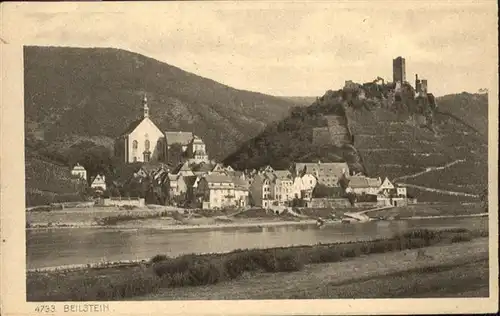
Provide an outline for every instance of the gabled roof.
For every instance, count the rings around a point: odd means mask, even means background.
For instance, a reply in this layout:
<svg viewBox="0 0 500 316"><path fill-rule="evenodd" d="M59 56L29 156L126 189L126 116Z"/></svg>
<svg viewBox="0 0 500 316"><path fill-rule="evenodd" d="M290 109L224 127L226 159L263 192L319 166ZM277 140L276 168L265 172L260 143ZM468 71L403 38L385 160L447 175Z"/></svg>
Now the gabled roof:
<svg viewBox="0 0 500 316"><path fill-rule="evenodd" d="M349 182L348 186L352 188L379 188L381 184L380 180L378 179L373 178L369 178L362 176L353 176L349 178Z"/></svg>
<svg viewBox="0 0 500 316"><path fill-rule="evenodd" d="M128 135L134 131L137 127L145 118L140 118L131 122L124 132L119 136L123 136Z"/></svg>
<svg viewBox="0 0 500 316"><path fill-rule="evenodd" d="M215 164L211 170L211 171L216 172L220 172L225 171L225 169L223 165L219 163Z"/></svg>
<svg viewBox="0 0 500 316"><path fill-rule="evenodd" d="M176 174L181 171L192 171L190 167L189 168L189 164L186 160L185 162L181 163L174 169L172 173Z"/></svg>
<svg viewBox="0 0 500 316"><path fill-rule="evenodd" d="M290 171L288 170L276 170L272 173L274 173L278 179L285 180L290 180L292 179L292 175Z"/></svg>
<svg viewBox="0 0 500 316"><path fill-rule="evenodd" d="M166 141L168 145L176 144L185 145L187 146L192 140L194 136L192 132L171 131L166 131L165 134Z"/></svg>
<svg viewBox="0 0 500 316"><path fill-rule="evenodd" d="M338 177L343 176L343 171L348 172L349 170L348 164L345 162L327 163L323 163L319 162L317 163L296 163L296 171L299 173L303 172L308 173L313 173L314 171L318 172L318 176L327 175L334 175Z"/></svg>
<svg viewBox="0 0 500 316"><path fill-rule="evenodd" d="M141 170L142 169L149 174L153 172L161 170L162 168L167 169L168 169L166 165L160 162L151 162L149 163L145 163L141 166Z"/></svg>
<svg viewBox="0 0 500 316"><path fill-rule="evenodd" d="M196 182L196 181L198 178L198 176L185 176L184 179L184 181L188 187L193 187L193 186Z"/></svg>
<svg viewBox="0 0 500 316"><path fill-rule="evenodd" d="M245 176L245 173L241 171L230 171L226 170L224 173L232 177L238 177L240 178Z"/></svg>
<svg viewBox="0 0 500 316"><path fill-rule="evenodd" d="M223 174L211 174L204 177L204 179L209 183L233 183L232 179L228 176Z"/></svg>
<svg viewBox="0 0 500 316"><path fill-rule="evenodd" d="M237 189L244 190L248 190L249 186L248 182L243 179L242 179L238 177L231 177L232 180L235 185L236 190Z"/></svg>

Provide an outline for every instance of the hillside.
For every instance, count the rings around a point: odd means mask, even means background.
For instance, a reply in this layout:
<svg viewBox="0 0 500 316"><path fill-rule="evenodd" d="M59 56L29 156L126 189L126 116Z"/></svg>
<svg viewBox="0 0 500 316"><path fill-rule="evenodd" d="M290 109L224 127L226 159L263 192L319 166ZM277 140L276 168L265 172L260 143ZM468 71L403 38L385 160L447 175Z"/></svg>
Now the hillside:
<svg viewBox="0 0 500 316"><path fill-rule="evenodd" d="M157 60L124 50L103 48L31 47L24 48L25 102L26 136L42 139L49 145L57 144L58 148L67 147L77 141L92 140L111 148L113 139L126 129L129 123L141 115L141 102L143 93L147 92L152 118L161 129L193 131L205 140L210 155L214 158L221 158L233 151L243 142L258 134L268 123L283 118L295 104L283 99L258 93L234 89L209 79L203 78Z"/></svg>
<svg viewBox="0 0 500 316"><path fill-rule="evenodd" d="M317 98L313 96L282 96L284 97L279 97L283 99L291 102L298 106L308 106L315 102Z"/></svg>
<svg viewBox="0 0 500 316"><path fill-rule="evenodd" d="M488 131L488 94L471 94L464 92L460 94L449 95L438 98L439 106L439 111L445 114L452 114L456 120L461 120L466 124L475 129L487 139Z"/></svg>
<svg viewBox="0 0 500 316"><path fill-rule="evenodd" d="M345 159L353 170L363 172L372 177L387 176L392 179L409 175L415 175L401 180L400 182L449 191L479 194L487 185L487 141L479 131L484 129L481 123L487 121L487 100L484 96L467 94L451 95L437 99L438 108L422 106L428 104L403 95L402 100L392 101L390 93L386 93L383 86L380 96L366 91L366 96L361 97L348 93L344 90L330 91L307 108L297 108L284 120L271 126L258 136L247 142L237 151L226 158L225 162L237 168L257 168L267 163L277 168L285 168L293 161L337 161ZM420 197L426 200L440 199L441 194L429 192L421 192ZM455 165L441 169L439 167L450 163L459 160ZM415 195L419 198L419 192L412 189ZM408 94L411 90L411 86L405 88ZM335 126L329 126L333 120Z"/></svg>

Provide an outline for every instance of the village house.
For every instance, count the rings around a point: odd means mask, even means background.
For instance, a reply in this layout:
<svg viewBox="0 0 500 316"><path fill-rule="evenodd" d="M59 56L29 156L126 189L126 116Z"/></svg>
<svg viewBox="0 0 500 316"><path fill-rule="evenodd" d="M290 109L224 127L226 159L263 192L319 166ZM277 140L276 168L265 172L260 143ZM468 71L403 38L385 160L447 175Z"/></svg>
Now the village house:
<svg viewBox="0 0 500 316"><path fill-rule="evenodd" d="M234 184L235 206L240 207L246 207L249 203L249 186L247 182L243 178L236 176L232 176L234 177L231 177Z"/></svg>
<svg viewBox="0 0 500 316"><path fill-rule="evenodd" d="M397 197L403 198L407 198L408 197L407 192L407 191L406 187L398 185L396 188L397 192Z"/></svg>
<svg viewBox="0 0 500 316"><path fill-rule="evenodd" d="M348 182L347 186L345 190L346 193L353 193L357 195L363 195L363 194L376 196L379 192L382 182L380 178L369 178L365 176L361 175L356 175L347 178Z"/></svg>
<svg viewBox="0 0 500 316"><path fill-rule="evenodd" d="M197 193L202 199L202 209L218 209L226 207L234 207L239 205L240 201L236 199L235 190L235 184L229 176L220 174L205 175L199 182L197 192Z"/></svg>
<svg viewBox="0 0 500 316"><path fill-rule="evenodd" d="M263 168L254 176L252 181L246 180L245 175L241 175L242 179L243 180L250 185L250 192L253 204L253 205L266 208L272 205L284 205L294 199L294 179L292 173L288 170L275 170L268 166Z"/></svg>
<svg viewBox="0 0 500 316"><path fill-rule="evenodd" d="M270 173L271 185L271 191L272 195L271 198L280 205L283 205L290 201L294 198L293 189L293 176L289 170L276 170Z"/></svg>
<svg viewBox="0 0 500 316"><path fill-rule="evenodd" d="M191 132L173 131L166 131L165 134L166 154L167 158L172 145L176 144L181 145L182 151L189 163L194 163L209 162L208 153L207 155L206 146L202 139Z"/></svg>
<svg viewBox="0 0 500 316"><path fill-rule="evenodd" d="M71 174L76 177L85 180L87 180L87 172L85 168L78 163L77 163L71 171Z"/></svg>
<svg viewBox="0 0 500 316"><path fill-rule="evenodd" d="M349 176L349 168L347 162L333 163L322 163L320 160L316 163L296 163L292 168L294 175L300 177L306 174L312 175L317 179L317 184L321 184L330 187L338 187L339 185L338 181L345 175Z"/></svg>
<svg viewBox="0 0 500 316"><path fill-rule="evenodd" d="M105 176L100 174L95 175L97 176L91 178L90 185L90 187L96 190L106 191L106 187Z"/></svg>
<svg viewBox="0 0 500 316"><path fill-rule="evenodd" d="M183 176L194 176L195 174L192 170L190 166L188 161L185 161L185 162L178 165L172 172L172 174Z"/></svg>
<svg viewBox="0 0 500 316"><path fill-rule="evenodd" d="M184 199L184 201L176 201L179 202L184 202L188 190L185 180L185 176L178 174L168 174L165 180L166 181L164 187L168 198L171 201L182 198Z"/></svg>
<svg viewBox="0 0 500 316"><path fill-rule="evenodd" d="M256 206L266 208L270 207L272 202L271 191L271 184L272 178L270 178L269 173L259 172L253 178L252 183L250 187L250 195L253 205Z"/></svg>
<svg viewBox="0 0 500 316"><path fill-rule="evenodd" d="M294 176L294 182L292 188L293 198L297 199L310 200L312 196L312 193L317 184L317 180L315 176L311 174L304 174L301 176Z"/></svg>
<svg viewBox="0 0 500 316"><path fill-rule="evenodd" d="M146 95L144 95L142 113L143 111L142 117L132 122L122 135L121 134L115 142L115 155L121 159L126 163L160 161L165 161L164 135L161 131L150 118L149 113L149 108Z"/></svg>

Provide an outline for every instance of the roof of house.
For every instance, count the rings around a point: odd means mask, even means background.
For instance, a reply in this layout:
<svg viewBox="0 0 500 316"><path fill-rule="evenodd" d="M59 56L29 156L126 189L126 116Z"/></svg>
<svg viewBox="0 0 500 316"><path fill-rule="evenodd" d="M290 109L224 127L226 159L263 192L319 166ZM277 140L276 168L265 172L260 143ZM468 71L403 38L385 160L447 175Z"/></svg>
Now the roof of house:
<svg viewBox="0 0 500 316"><path fill-rule="evenodd" d="M133 132L136 128L145 118L141 117L141 118L135 120L130 123L129 125L121 135L122 136L124 136L129 134Z"/></svg>
<svg viewBox="0 0 500 316"><path fill-rule="evenodd" d="M72 170L85 170L85 168L78 163L77 163Z"/></svg>
<svg viewBox="0 0 500 316"><path fill-rule="evenodd" d="M233 171L227 170L225 171L224 172L224 173L232 177L241 177L245 176L244 172L240 171L236 171L232 170Z"/></svg>
<svg viewBox="0 0 500 316"><path fill-rule="evenodd" d="M375 178L370 178L362 176L353 176L349 178L349 187L354 188L378 188L381 184L380 180Z"/></svg>
<svg viewBox="0 0 500 316"><path fill-rule="evenodd" d="M194 142L192 143L204 144L203 140L199 137L195 135L193 135L192 141Z"/></svg>
<svg viewBox="0 0 500 316"><path fill-rule="evenodd" d="M165 134L167 144L171 145L174 144L188 145L194 137L193 133L192 132L170 131L166 131Z"/></svg>
<svg viewBox="0 0 500 316"><path fill-rule="evenodd" d="M249 186L248 182L243 179L242 179L238 177L231 177L232 180L235 185L235 188L238 189L248 190Z"/></svg>
<svg viewBox="0 0 500 316"><path fill-rule="evenodd" d="M274 173L278 179L286 180L287 179L292 179L292 175L290 171L288 170L276 170L272 173Z"/></svg>
<svg viewBox="0 0 500 316"><path fill-rule="evenodd" d="M174 169L172 173L176 174L181 171L192 171L190 167L188 162L186 161L182 163L181 163Z"/></svg>
<svg viewBox="0 0 500 316"><path fill-rule="evenodd" d="M164 163L158 162L148 162L150 163L145 163L141 166L141 170L142 169L148 173L154 172L159 170L163 168L168 169L168 168Z"/></svg>
<svg viewBox="0 0 500 316"><path fill-rule="evenodd" d="M198 173L202 172L203 173L207 173L213 170L213 165L209 163L201 163L196 165L195 165L190 169L194 172L198 172Z"/></svg>
<svg viewBox="0 0 500 316"><path fill-rule="evenodd" d="M198 177L199 176L184 176L184 181L188 187L193 187L194 183L195 184Z"/></svg>
<svg viewBox="0 0 500 316"><path fill-rule="evenodd" d="M204 179L209 183L233 183L233 180L229 176L222 174L211 174L204 177Z"/></svg>
<svg viewBox="0 0 500 316"><path fill-rule="evenodd" d="M301 172L310 173L317 171L319 176L330 174L330 175L334 175L338 177L342 176L344 171L348 172L349 170L348 164L345 162L327 163L323 163L320 162L316 163L297 163L296 168L297 172Z"/></svg>

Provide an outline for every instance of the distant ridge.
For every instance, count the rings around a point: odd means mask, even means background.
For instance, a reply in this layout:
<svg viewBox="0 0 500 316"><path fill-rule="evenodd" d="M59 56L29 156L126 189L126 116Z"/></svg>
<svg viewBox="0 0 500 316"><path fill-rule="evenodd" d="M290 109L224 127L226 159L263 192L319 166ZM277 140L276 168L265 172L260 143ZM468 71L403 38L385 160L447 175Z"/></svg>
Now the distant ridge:
<svg viewBox="0 0 500 316"><path fill-rule="evenodd" d="M70 136L91 137L115 137L122 133L130 123L140 115L141 95L147 91L152 118L162 129L192 131L204 139L208 146L209 152L214 158L221 158L233 151L244 141L258 134L268 123L283 118L295 104L291 101L259 93L236 89L196 75L159 61L136 53L114 48L83 48L26 46L24 52L26 134L40 138L50 143L66 141Z"/></svg>

